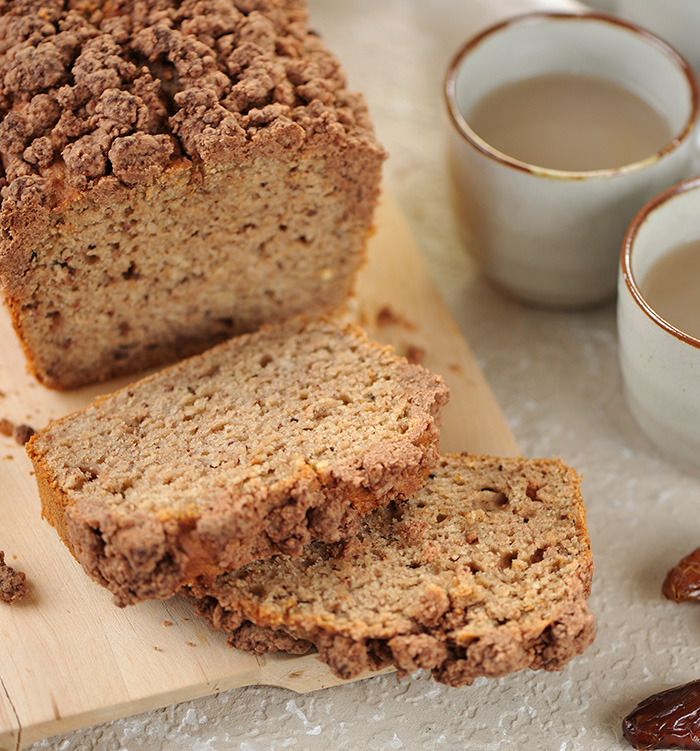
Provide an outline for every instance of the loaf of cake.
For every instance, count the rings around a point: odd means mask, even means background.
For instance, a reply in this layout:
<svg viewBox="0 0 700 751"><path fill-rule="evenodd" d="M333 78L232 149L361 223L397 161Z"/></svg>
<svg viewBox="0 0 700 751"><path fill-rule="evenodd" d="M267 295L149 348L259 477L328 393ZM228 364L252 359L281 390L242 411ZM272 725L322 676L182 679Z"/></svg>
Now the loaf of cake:
<svg viewBox="0 0 700 751"><path fill-rule="evenodd" d="M35 470L43 512L89 575L112 591L119 605L169 596L199 577L207 578L281 551L296 556L310 540L338 541L357 532L360 515L416 491L438 460L439 419L449 394L442 378L372 342L357 327L328 320L293 320L233 339L98 400L87 408L47 425L25 444Z"/></svg>
<svg viewBox="0 0 700 751"><path fill-rule="evenodd" d="M230 645L258 653L281 650L299 654L314 648L337 676L347 679L393 664L401 675L428 668L439 682L455 686L470 684L479 676L498 677L524 668L557 670L591 643L594 636L593 617L587 607L593 567L578 474L557 460L502 459L482 456L446 455L431 474L424 487L405 502L393 502L363 518L358 536L341 544L311 543L300 557L278 556L218 577L214 584L186 587L185 594L194 599L196 610L216 628L228 632Z"/></svg>
<svg viewBox="0 0 700 751"><path fill-rule="evenodd" d="M384 153L377 143L363 98L347 90L343 69L309 27L305 0L95 0L0 0L0 285L31 369L44 384L63 390L179 359L231 336L300 314L314 316L338 309L349 295L371 229Z"/></svg>

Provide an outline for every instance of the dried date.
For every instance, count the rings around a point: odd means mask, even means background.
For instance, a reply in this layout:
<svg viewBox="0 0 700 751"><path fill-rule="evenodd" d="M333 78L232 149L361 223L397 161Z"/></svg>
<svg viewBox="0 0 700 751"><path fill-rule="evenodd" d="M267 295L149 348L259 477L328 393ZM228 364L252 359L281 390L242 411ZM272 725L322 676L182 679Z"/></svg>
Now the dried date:
<svg viewBox="0 0 700 751"><path fill-rule="evenodd" d="M644 700L623 720L623 735L632 746L641 751L656 749L700 749L700 679L656 694Z"/></svg>
<svg viewBox="0 0 700 751"><path fill-rule="evenodd" d="M665 597L676 602L700 601L700 547L680 560L668 573L663 584L662 592Z"/></svg>

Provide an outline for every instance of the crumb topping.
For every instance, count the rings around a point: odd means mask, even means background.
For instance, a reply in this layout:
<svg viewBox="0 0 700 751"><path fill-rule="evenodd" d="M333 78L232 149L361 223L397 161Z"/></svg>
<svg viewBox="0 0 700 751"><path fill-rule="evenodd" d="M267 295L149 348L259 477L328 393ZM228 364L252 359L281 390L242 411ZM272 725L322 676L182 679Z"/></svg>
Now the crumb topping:
<svg viewBox="0 0 700 751"><path fill-rule="evenodd" d="M371 138L371 126L362 98L345 90L345 76L336 59L308 27L304 0L19 0L0 0L0 195L5 202L46 200L54 178L65 178L68 187L81 192L106 179L129 185L154 179L169 165L182 157L212 165L223 163L246 144L268 130L282 145L290 146L315 133L341 133L360 138Z"/></svg>
<svg viewBox="0 0 700 751"><path fill-rule="evenodd" d="M0 550L0 601L9 604L16 602L25 596L28 591L28 586L26 580L26 576L23 572L17 571L5 562L4 552Z"/></svg>

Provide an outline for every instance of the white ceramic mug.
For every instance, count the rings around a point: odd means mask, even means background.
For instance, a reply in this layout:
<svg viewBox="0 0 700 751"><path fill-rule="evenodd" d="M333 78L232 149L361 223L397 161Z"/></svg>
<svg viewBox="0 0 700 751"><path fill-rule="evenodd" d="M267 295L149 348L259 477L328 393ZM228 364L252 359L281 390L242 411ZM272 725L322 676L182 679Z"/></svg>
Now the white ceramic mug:
<svg viewBox="0 0 700 751"><path fill-rule="evenodd" d="M669 252L686 243L700 238L700 178L693 178L670 188L644 206L631 223L624 240L620 266L617 308L620 364L628 403L632 413L647 436L663 451L685 461L700 465L700 341L684 333L665 320L651 307L641 290L651 268Z"/></svg>
<svg viewBox="0 0 700 751"><path fill-rule="evenodd" d="M648 29L674 46L688 61L693 67L697 74L700 74L700 3L696 0L616 0L616 10L622 17Z"/></svg>
<svg viewBox="0 0 700 751"><path fill-rule="evenodd" d="M624 22L597 13L573 14L540 12L517 16L487 29L467 43L453 58L444 85L451 125L448 137L448 155L457 215L464 238L488 278L521 300L546 306L575 307L599 303L615 297L619 250L627 225L641 206L661 190L688 176L695 148L693 136L698 113L698 83L686 62L664 42ZM607 79L641 95L667 118L673 137L666 146L642 160L610 169L585 172L570 172L544 168L519 161L489 146L470 126L465 116L484 95L510 82L551 73L577 73Z"/></svg>

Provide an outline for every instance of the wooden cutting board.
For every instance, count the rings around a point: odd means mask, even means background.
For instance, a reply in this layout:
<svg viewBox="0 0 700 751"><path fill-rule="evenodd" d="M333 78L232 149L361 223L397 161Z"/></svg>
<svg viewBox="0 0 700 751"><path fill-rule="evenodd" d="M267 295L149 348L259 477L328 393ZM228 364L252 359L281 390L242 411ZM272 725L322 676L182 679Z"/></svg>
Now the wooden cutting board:
<svg viewBox="0 0 700 751"><path fill-rule="evenodd" d="M17 604L0 604L0 751L15 750L49 736L231 688L257 684L279 686L303 692L341 683L312 655L302 657L274 656L259 658L227 648L224 639L192 614L189 604L180 598L119 609L112 605L110 593L90 581L59 540L55 531L40 518L40 504L29 462L22 447L0 435L0 549L5 549L7 562L26 573L31 586L30 594ZM453 396L446 410L441 442L443 450L516 455L518 448L490 390L458 328L438 294L404 220L390 196L384 196L378 215L378 230L371 243L369 261L362 273L352 315L378 340L393 344L399 353L408 354L445 377ZM4 308L0 314L0 417L39 428L49 420L83 406L101 392L117 388L124 380L63 395L44 388L26 374L24 360Z"/></svg>

